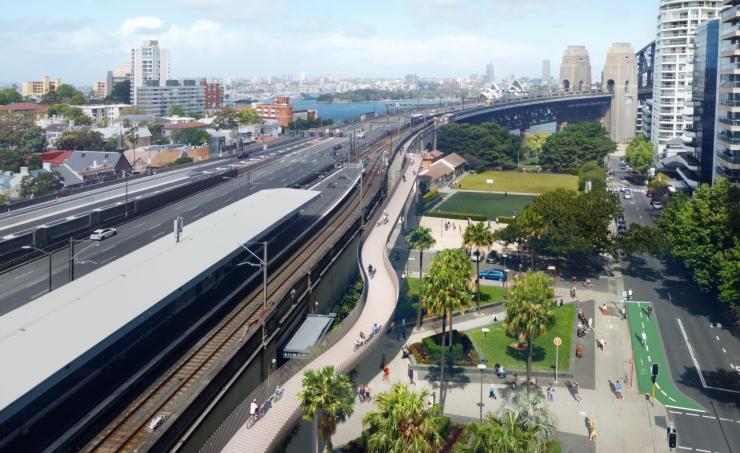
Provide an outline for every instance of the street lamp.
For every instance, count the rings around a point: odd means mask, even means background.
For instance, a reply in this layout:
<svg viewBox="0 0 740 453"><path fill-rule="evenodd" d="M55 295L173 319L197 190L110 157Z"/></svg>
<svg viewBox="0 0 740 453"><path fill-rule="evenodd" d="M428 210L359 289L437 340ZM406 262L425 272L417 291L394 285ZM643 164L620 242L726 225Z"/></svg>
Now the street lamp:
<svg viewBox="0 0 740 453"><path fill-rule="evenodd" d="M31 245L25 245L20 248L26 250L32 250L37 251L43 254L49 258L48 274L48 292L50 293L52 290L52 258L53 254L52 253L36 247Z"/></svg>
<svg viewBox="0 0 740 453"><path fill-rule="evenodd" d="M484 333L484 339L483 348L480 350L482 351L485 349L487 334L490 330L489 328L485 327L480 330ZM481 357L481 362L485 362L487 361L485 358Z"/></svg>
<svg viewBox="0 0 740 453"><path fill-rule="evenodd" d="M263 309L267 309L267 263L268 265L267 253L268 241L259 242L251 241L249 242L241 243L240 246L255 258L259 263L255 263L247 261L237 264L237 266L248 265L262 269L263 277ZM250 250L246 245L253 245L255 244L259 244L263 246L263 254L262 258Z"/></svg>
<svg viewBox="0 0 740 453"><path fill-rule="evenodd" d="M481 371L480 388L480 400L479 404L480 412L480 421L482 424L483 414L483 409L484 405L482 401L483 391L483 379L484 373L487 367L485 364L481 363L477 366L480 371Z"/></svg>
<svg viewBox="0 0 740 453"><path fill-rule="evenodd" d="M270 386L270 379L271 375L275 373L276 358L273 357L271 361L271 368L272 369L268 370L267 385L268 389Z"/></svg>
<svg viewBox="0 0 740 453"><path fill-rule="evenodd" d="M100 242L96 241L91 244L75 254L75 244L79 242L84 242L84 239L76 241L73 237L69 237L69 274L68 281L70 282L74 281L75 273L75 264L83 264L89 262L94 264L98 264L96 262L89 260L79 261L77 258L90 248L99 246Z"/></svg>
<svg viewBox="0 0 740 453"><path fill-rule="evenodd" d="M320 302L316 301L314 303L315 310L314 308L314 314L318 314L318 307L319 303Z"/></svg>

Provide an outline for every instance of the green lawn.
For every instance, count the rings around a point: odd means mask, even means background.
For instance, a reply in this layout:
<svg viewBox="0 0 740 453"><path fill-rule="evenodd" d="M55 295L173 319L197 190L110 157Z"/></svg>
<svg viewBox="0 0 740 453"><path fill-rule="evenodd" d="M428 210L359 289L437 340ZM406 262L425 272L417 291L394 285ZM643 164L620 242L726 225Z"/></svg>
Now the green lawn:
<svg viewBox="0 0 740 453"><path fill-rule="evenodd" d="M569 362L572 342L576 320L575 314L576 308L572 303L556 309L557 318L555 327L545 336L535 340L533 347L533 361L532 365L534 370L554 370L555 356L555 347L552 340L556 337L560 337L562 341L559 352L558 371L569 371ZM465 332L472 340L489 364L499 362L507 369L525 370L526 366L527 349L516 350L510 346L517 340L506 334L504 324L499 322L487 326L490 330L484 338L484 334L479 327Z"/></svg>
<svg viewBox="0 0 740 453"><path fill-rule="evenodd" d="M627 304L627 313L633 352L635 373L640 393L652 393L651 368L652 363L658 363L659 369L655 392L655 396L658 401L667 406L685 409L702 410L700 406L680 392L675 386L670 374L660 334L656 323L655 316L648 318L647 313L648 302L635 302ZM640 338L643 331L646 333L647 347L643 347Z"/></svg>
<svg viewBox="0 0 740 453"><path fill-rule="evenodd" d="M539 194L544 192L562 188L577 190L578 184L578 180L577 176L561 174L539 173L523 173L511 171L490 171L482 173L469 175L461 181L461 188L464 190L475 190L503 192L515 192ZM492 188L486 183L486 179L493 179L494 182Z"/></svg>
<svg viewBox="0 0 740 453"><path fill-rule="evenodd" d="M418 295L420 290L421 282L418 278L409 277L400 281L400 290L398 312L397 316L408 319L411 318L415 319L419 301ZM484 305L505 300L506 291L503 287L487 286L481 285L481 304ZM473 299L473 305L475 306L477 299L474 294Z"/></svg>
<svg viewBox="0 0 740 453"><path fill-rule="evenodd" d="M492 193L466 192L458 192L442 203L435 211L470 214L473 215L483 215L492 220L498 217L513 217L515 208L520 213L524 207L532 201L533 197L529 196L496 194Z"/></svg>

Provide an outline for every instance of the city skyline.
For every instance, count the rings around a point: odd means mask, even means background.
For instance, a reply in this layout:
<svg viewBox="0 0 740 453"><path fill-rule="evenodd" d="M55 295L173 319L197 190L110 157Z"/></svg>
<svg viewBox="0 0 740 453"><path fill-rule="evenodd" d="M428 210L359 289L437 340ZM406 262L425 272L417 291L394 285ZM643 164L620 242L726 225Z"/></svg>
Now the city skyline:
<svg viewBox="0 0 740 453"><path fill-rule="evenodd" d="M542 59L552 59L555 74L564 48L572 43L588 47L595 72L600 70L611 42L630 42L636 50L654 39L656 2L629 0L616 6L605 0L567 0L555 10L544 0L511 1L409 0L394 2L382 0L371 9L351 8L329 0L313 2L310 7L291 0L277 2L220 0L178 0L130 1L124 7L97 3L92 0L78 1L64 9L53 9L50 2L42 0L38 10L55 12L44 16L32 15L19 5L7 5L0 23L0 51L11 64L0 74L1 83L18 83L48 74L81 86L101 78L106 71L119 66L142 40L154 39L173 52L172 77L252 77L305 72L310 75L340 73L346 77L400 78L407 73L418 73L420 77L463 77L470 73L484 74L486 63L493 61L498 77L513 74L539 77Z"/></svg>

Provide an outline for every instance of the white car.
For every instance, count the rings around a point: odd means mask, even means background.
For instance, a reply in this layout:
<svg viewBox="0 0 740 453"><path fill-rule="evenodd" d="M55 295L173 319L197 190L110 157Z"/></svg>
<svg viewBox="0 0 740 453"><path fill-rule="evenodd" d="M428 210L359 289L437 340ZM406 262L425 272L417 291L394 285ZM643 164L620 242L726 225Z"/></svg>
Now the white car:
<svg viewBox="0 0 740 453"><path fill-rule="evenodd" d="M625 200L630 200L633 198L631 190L628 189L623 192L623 196Z"/></svg>
<svg viewBox="0 0 740 453"><path fill-rule="evenodd" d="M663 208L663 204L658 200L653 199L651 202L652 207L656 210L664 209Z"/></svg>
<svg viewBox="0 0 740 453"><path fill-rule="evenodd" d="M90 236L90 240L101 241L117 234L117 230L114 228L103 228L101 229L97 229L92 232Z"/></svg>

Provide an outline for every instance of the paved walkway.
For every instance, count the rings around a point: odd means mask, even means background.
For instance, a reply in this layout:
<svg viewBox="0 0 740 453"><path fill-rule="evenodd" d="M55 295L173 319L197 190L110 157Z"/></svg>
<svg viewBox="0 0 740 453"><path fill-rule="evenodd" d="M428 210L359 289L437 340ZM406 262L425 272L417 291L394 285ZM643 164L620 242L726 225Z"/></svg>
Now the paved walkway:
<svg viewBox="0 0 740 453"><path fill-rule="evenodd" d="M385 209L391 221L379 226L369 225L372 230L362 248L361 259L363 268L370 264L379 270L373 279L369 279L367 301L359 320L349 332L330 349L309 364L286 383L283 388L285 393L280 402L271 407L268 413L249 430L244 425L224 448L224 452L265 452L274 450L299 419L301 415L299 401L297 395L301 389L304 372L313 369L318 369L331 365L340 372L347 373L356 366L377 346L387 329L395 309L398 296L398 283L397 276L388 259L386 245L393 228L410 193L415 179L411 170L418 172L421 159L417 156L411 156L414 162L406 170L406 181L402 181L392 195ZM353 341L359 337L360 332L369 333L374 322L382 325L381 332L359 351L354 351ZM303 451L311 451L308 447Z"/></svg>
<svg viewBox="0 0 740 453"><path fill-rule="evenodd" d="M631 373L631 350L628 325L617 316L615 298L621 291L621 279L614 279L607 285L595 285L603 290L578 290L579 301L593 301L597 307L606 303L610 313L605 316L597 309L594 318L595 333L580 340L595 343L596 338L604 338L608 344L604 351L594 347L595 361L595 388L590 389L581 384L580 394L582 401L578 403L562 378L555 385L555 394L551 409L558 419L558 437L563 443L563 451L582 452L594 451L603 452L668 452L665 431L665 409L659 405L651 406L635 386L624 385L625 377ZM390 361L391 380L384 380L375 359L371 359L357 368L357 381L369 383L375 395L390 389L392 384L399 382L409 384L408 372L409 360L401 358L400 347L405 342L411 343L433 334L436 326L427 324L421 331L411 332L408 339L395 341L386 336L384 352ZM476 372L466 375L454 375L446 391L444 413L461 422L479 419L480 414L481 376ZM354 415L338 428L333 440L336 446L342 445L360 436L362 431L362 415L376 408L373 401L361 403L357 401ZM508 387L502 380L486 374L483 378L483 413L496 412L502 402L502 394L508 392ZM438 399L440 389L435 374L414 372L415 390L428 389ZM463 330L477 328L492 321L493 310L480 317L465 315L454 327ZM588 442L587 422L593 419L598 422L596 443ZM623 385L623 400L617 400L612 387L618 379ZM492 383L496 389L499 399L488 399L488 390ZM557 296L560 297L567 291L564 286L557 288ZM546 385L550 380L540 378L540 382Z"/></svg>
<svg viewBox="0 0 740 453"><path fill-rule="evenodd" d="M459 248L463 246L462 236L468 224L467 220L437 218L423 216L420 220L420 226L425 227L430 229L432 235L435 240L435 244L430 250L438 251L451 248ZM493 249L500 253L504 252L513 253L517 247L507 247L498 241L494 243ZM487 222L490 227L492 232L507 226L502 223L497 223L493 221ZM418 250L411 255L418 258ZM448 229L444 226L449 223Z"/></svg>

